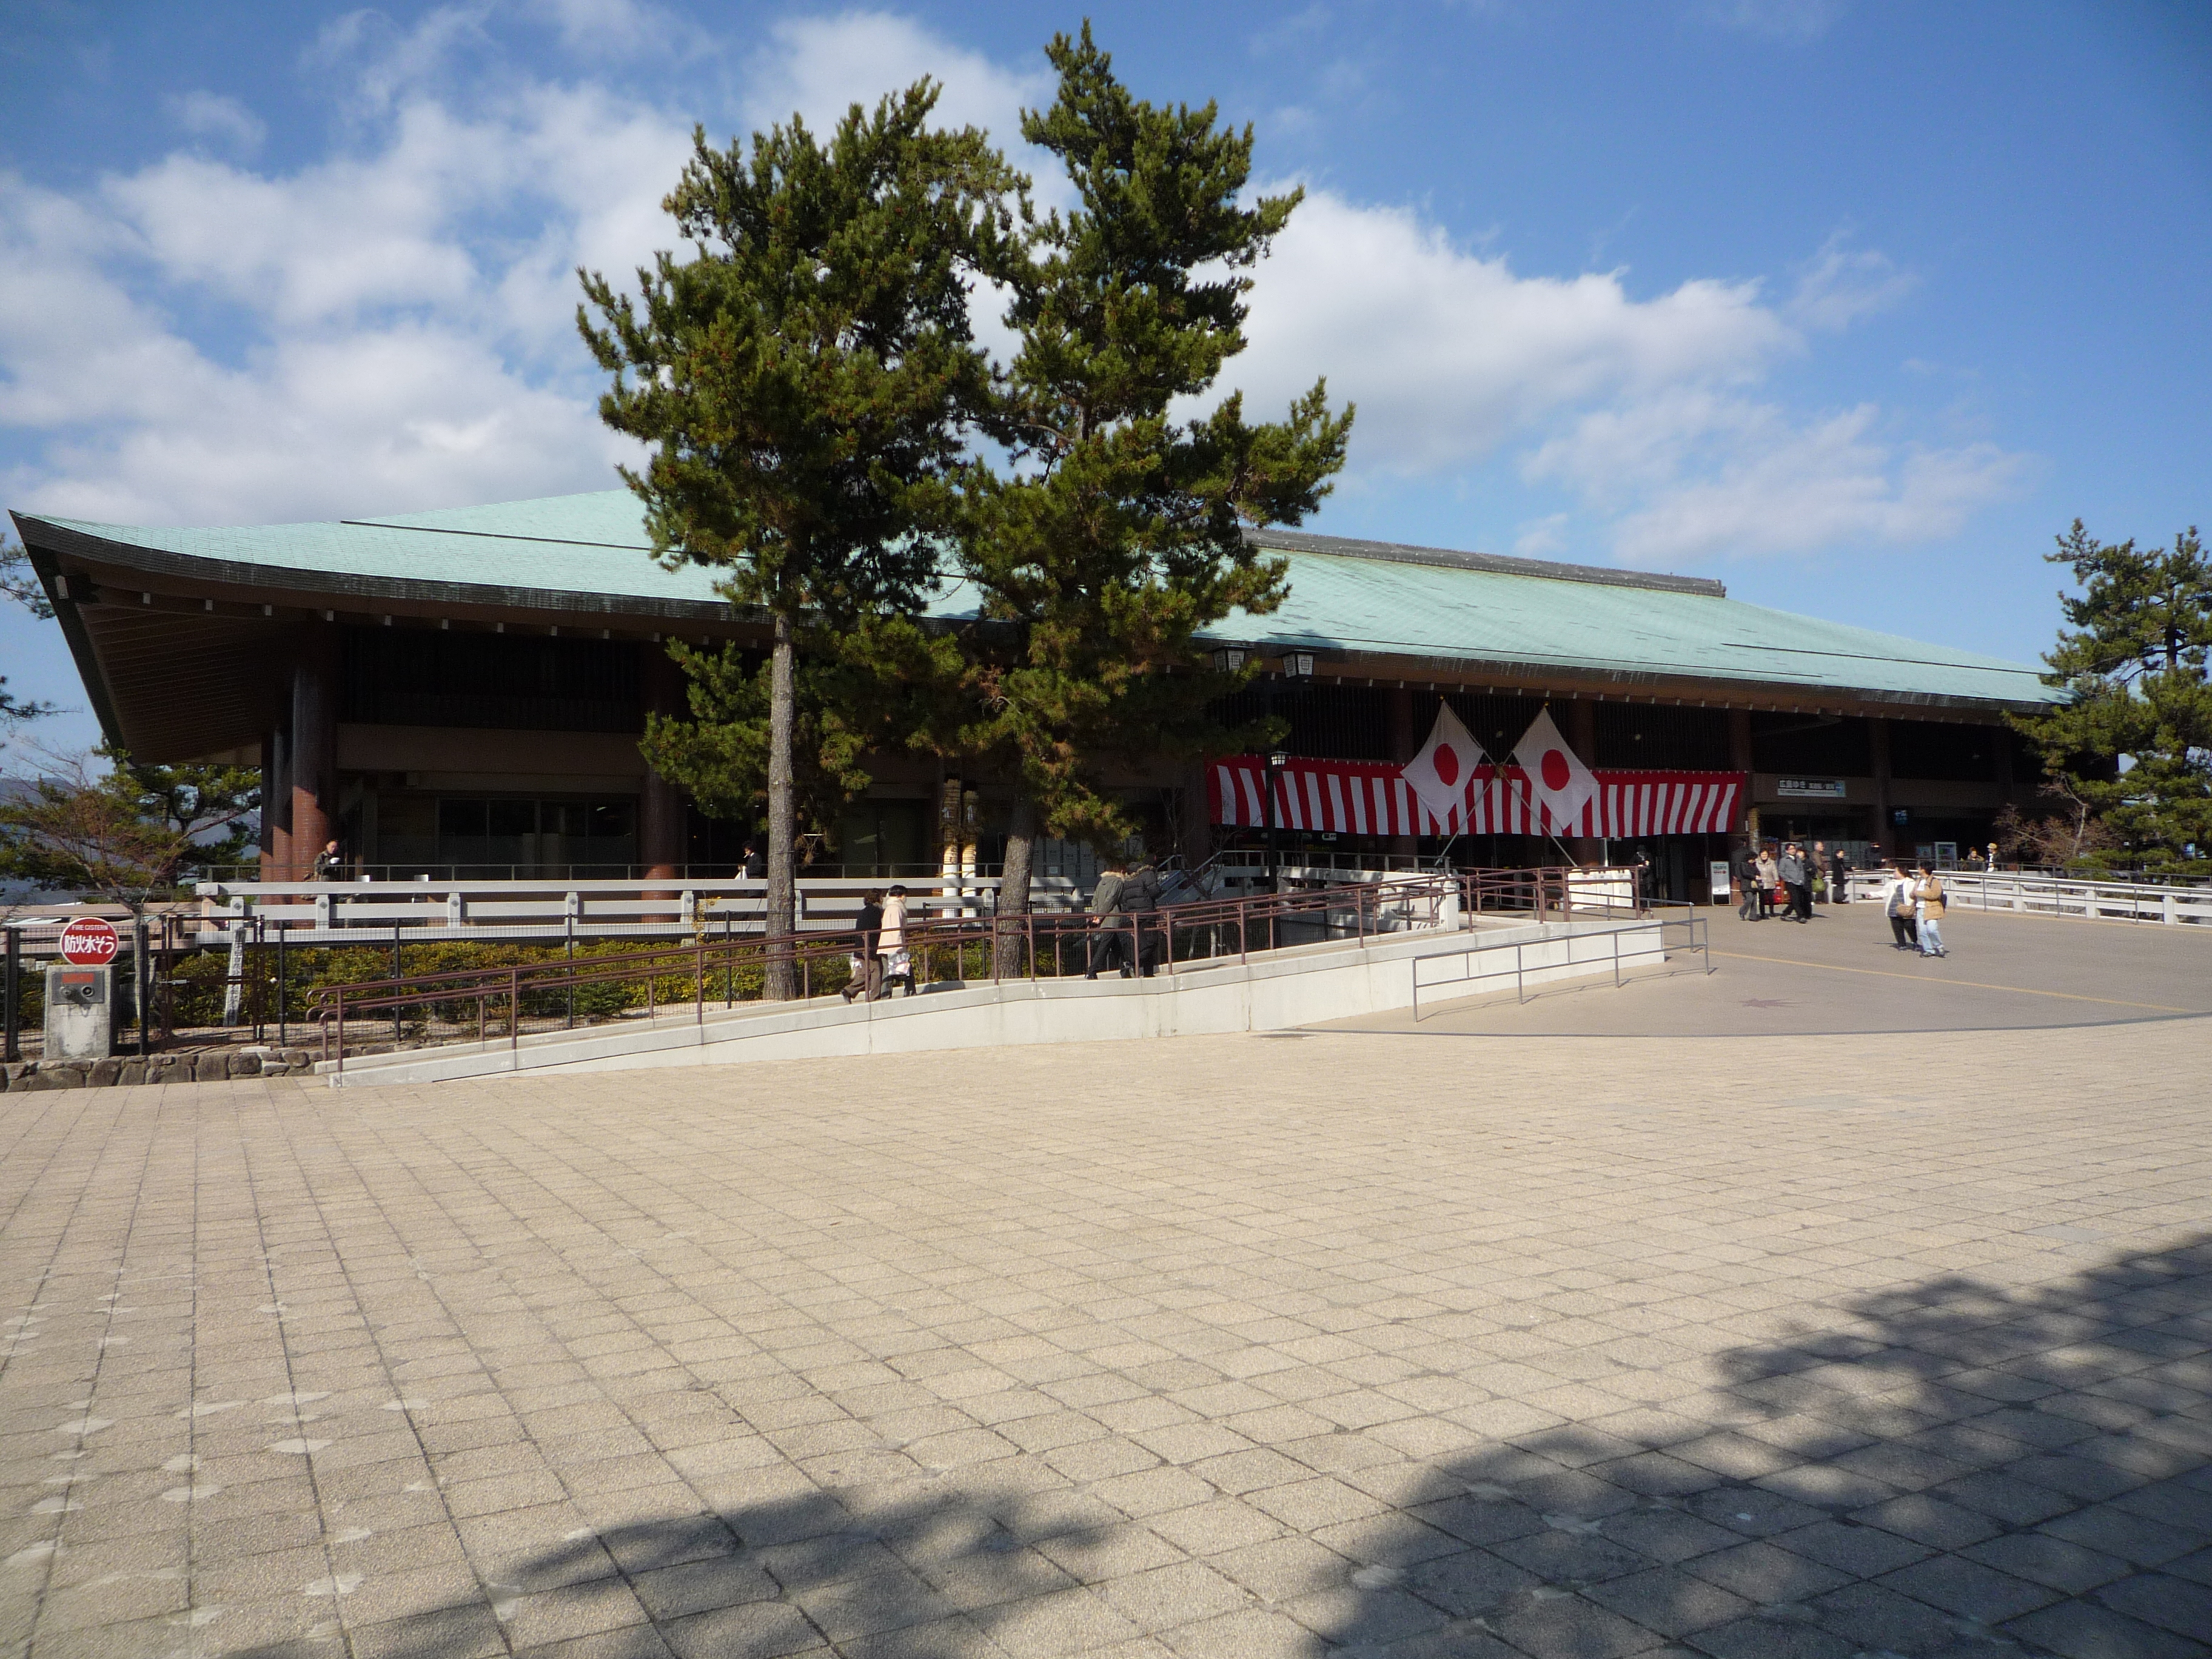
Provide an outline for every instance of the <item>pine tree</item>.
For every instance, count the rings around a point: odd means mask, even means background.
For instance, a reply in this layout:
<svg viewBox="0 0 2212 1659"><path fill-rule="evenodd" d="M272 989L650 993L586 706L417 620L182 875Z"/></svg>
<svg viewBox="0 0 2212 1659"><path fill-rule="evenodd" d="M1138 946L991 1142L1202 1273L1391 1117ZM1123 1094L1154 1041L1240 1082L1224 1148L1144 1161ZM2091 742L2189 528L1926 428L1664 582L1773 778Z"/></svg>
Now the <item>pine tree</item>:
<svg viewBox="0 0 2212 1659"><path fill-rule="evenodd" d="M2048 683L2068 688L2069 699L2045 713L2014 719L2066 795L2085 806L2117 843L2083 861L2171 869L2212 860L2212 682L2207 682L2208 654L2212 654L2212 568L2194 526L2177 537L2171 549L2100 544L2077 519L2047 559L2069 567L2081 592L2059 596L2069 627L2046 657Z"/></svg>
<svg viewBox="0 0 2212 1659"><path fill-rule="evenodd" d="M660 253L634 301L587 272L579 329L615 383L600 404L608 424L653 447L646 471L623 474L643 501L656 557L714 567L730 603L764 616L771 629L767 795L769 931L793 928L795 653L805 627L848 628L869 614L911 612L935 580L936 552L927 537L950 517L965 418L986 396L988 364L970 337L968 275L992 264L1008 222L1000 203L1015 180L979 131L930 129L938 88L925 80L866 112L854 105L825 147L797 119L720 152L695 134L695 155L664 205L693 248L687 259ZM794 995L795 972L772 963L768 994Z"/></svg>
<svg viewBox="0 0 2212 1659"><path fill-rule="evenodd" d="M1186 422L1170 417L1170 405L1208 392L1227 360L1243 349L1251 273L1302 198L1299 191L1243 204L1254 136L1217 129L1216 106L1164 108L1135 98L1116 78L1086 23L1079 40L1058 35L1046 50L1060 82L1052 106L1023 114L1024 137L1061 161L1079 202L1037 220L1024 204L1029 255L1007 276L1020 348L1001 384L999 431L1012 456L1004 473L980 465L972 471L962 556L990 620L1015 624L1013 647L975 659L980 713L964 736L971 750L1003 758L1018 776L1000 903L1006 915L1027 910L1031 842L1037 831L1107 846L1127 836L1130 817L1103 780L1116 757L1194 757L1252 736L1223 728L1208 711L1251 674L1214 672L1194 636L1236 611L1263 616L1279 607L1286 592L1286 562L1260 556L1244 538L1244 526L1296 523L1316 507L1343 462L1352 410L1330 413L1322 381L1295 402L1284 422L1251 424L1237 393Z"/></svg>

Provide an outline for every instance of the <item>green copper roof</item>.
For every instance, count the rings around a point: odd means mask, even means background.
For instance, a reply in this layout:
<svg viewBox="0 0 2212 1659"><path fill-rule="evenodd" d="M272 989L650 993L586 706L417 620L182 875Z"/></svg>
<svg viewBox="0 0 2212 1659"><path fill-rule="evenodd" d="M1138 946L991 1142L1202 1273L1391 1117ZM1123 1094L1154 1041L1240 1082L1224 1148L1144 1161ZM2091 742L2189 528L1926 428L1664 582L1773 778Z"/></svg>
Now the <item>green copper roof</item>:
<svg viewBox="0 0 2212 1659"><path fill-rule="evenodd" d="M1291 597L1272 617L1231 617L1212 632L1224 640L1267 647L1298 646L1372 665L1376 678L1495 667L1502 673L1581 671L1655 680L1705 679L1938 702L2033 703L2056 697L2034 667L1732 600L1717 583L1263 532L1254 539L1290 560ZM646 556L640 502L623 489L362 520L209 529L152 529L25 518L27 536L41 523L118 548L231 567L216 579L282 585L284 572L319 588L394 592L419 586L455 600L466 590L499 590L503 603L556 608L580 594L612 611L714 604L713 575L698 566L666 571ZM974 614L973 590L950 581L927 609L945 618Z"/></svg>

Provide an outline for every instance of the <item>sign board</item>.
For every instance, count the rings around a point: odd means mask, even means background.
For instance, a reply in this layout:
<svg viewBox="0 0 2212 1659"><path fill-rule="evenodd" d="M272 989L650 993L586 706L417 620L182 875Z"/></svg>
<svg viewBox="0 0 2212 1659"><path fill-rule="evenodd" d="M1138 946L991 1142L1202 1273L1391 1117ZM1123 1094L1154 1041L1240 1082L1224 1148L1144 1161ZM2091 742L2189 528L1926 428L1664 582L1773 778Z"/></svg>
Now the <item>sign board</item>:
<svg viewBox="0 0 2212 1659"><path fill-rule="evenodd" d="M1713 860L1709 862L1711 900L1717 903L1726 904L1732 897L1730 868L1726 860Z"/></svg>
<svg viewBox="0 0 2212 1659"><path fill-rule="evenodd" d="M1841 799L1846 796L1845 781L1840 779L1780 777L1777 781L1777 793L1778 796Z"/></svg>
<svg viewBox="0 0 2212 1659"><path fill-rule="evenodd" d="M111 924L97 917L81 917L71 921L64 929L60 939L60 951L67 962L82 966L104 966L112 962L119 948L118 936Z"/></svg>
<svg viewBox="0 0 2212 1659"><path fill-rule="evenodd" d="M1893 808L1892 814L1893 824L1900 827L1908 826L1911 821L1911 808L1899 806Z"/></svg>

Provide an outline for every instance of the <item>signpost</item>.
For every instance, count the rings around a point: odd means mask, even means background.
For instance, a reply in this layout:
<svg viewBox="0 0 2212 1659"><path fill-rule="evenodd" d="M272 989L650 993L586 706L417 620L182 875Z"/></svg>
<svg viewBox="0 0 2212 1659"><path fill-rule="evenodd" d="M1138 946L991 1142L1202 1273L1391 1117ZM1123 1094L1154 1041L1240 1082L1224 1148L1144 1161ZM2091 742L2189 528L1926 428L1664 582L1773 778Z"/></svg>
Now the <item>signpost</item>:
<svg viewBox="0 0 2212 1659"><path fill-rule="evenodd" d="M65 964L47 969L44 1056L47 1059L105 1059L112 1054L112 993L111 968L119 951L118 934L109 922L95 917L79 917L67 923L58 942Z"/></svg>
<svg viewBox="0 0 2212 1659"><path fill-rule="evenodd" d="M119 938L112 925L98 917L82 917L72 920L64 928L60 938L60 950L66 961L78 966L106 966L112 963L119 949Z"/></svg>

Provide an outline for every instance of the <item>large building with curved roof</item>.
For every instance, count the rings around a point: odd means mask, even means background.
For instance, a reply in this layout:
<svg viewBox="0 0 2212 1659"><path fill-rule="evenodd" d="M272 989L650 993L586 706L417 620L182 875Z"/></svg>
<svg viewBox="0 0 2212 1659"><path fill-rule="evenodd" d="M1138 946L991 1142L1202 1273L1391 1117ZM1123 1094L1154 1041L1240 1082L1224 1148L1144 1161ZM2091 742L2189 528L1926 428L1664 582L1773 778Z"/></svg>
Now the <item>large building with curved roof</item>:
<svg viewBox="0 0 2212 1659"><path fill-rule="evenodd" d="M1132 758L1125 784L1183 852L1262 830L1340 850L1444 850L1506 863L1534 861L1553 841L1587 857L1644 844L1674 888L1695 890L1705 861L1749 828L1896 851L1984 840L1996 808L2027 792L2003 716L2053 697L2034 667L1739 602L1714 580L1267 531L1253 539L1289 561L1290 598L1273 616L1231 618L1214 631L1218 647L1255 653L1264 671L1245 699L1290 720L1279 764L1226 756L1194 773ZM15 514L107 737L138 756L170 762L223 754L263 764L272 781L263 858L270 874L295 871L333 835L363 866L401 876L416 868L631 869L654 874L728 860L732 840L645 769L635 745L647 711L681 706L665 641L762 642L762 625L720 600L705 568L665 568L650 556L638 501L620 489L372 520L231 528L144 528ZM836 860L853 869L932 864L946 781L936 763L890 755L843 825ZM1508 757L1524 728L1546 707L1601 786L1586 817L1569 826L1529 817ZM1444 822L1393 789L1443 703L1450 704L1492 761ZM951 781L982 826L986 863L998 789L988 778ZM946 622L975 614L973 592L948 579L928 609Z"/></svg>

